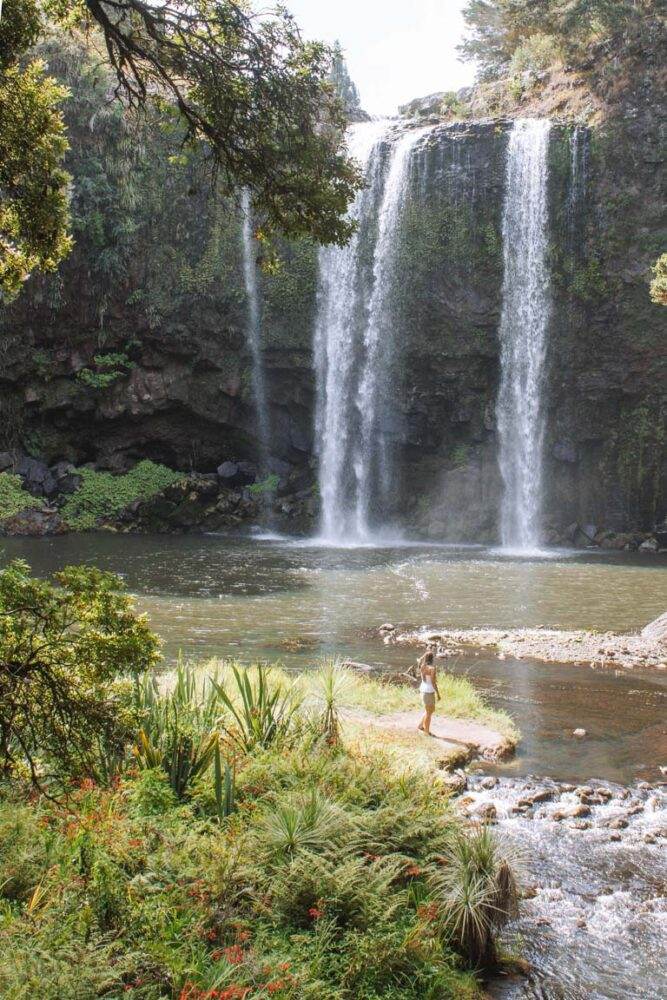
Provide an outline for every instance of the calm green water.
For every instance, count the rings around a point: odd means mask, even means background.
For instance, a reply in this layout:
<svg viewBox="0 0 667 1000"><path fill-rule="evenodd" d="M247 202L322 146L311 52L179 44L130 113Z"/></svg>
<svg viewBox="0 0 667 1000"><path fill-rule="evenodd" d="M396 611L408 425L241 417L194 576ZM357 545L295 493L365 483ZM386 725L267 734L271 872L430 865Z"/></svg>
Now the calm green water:
<svg viewBox="0 0 667 1000"><path fill-rule="evenodd" d="M505 626L549 626L635 630L667 608L667 560L650 556L563 554L549 560L521 561L476 548L408 547L329 549L290 540L212 536L164 537L92 535L42 539L1 539L0 560L24 557L38 574L47 574L67 563L88 562L121 574L163 640L165 656L226 656L280 660L289 667L305 668L324 655L341 655L393 667L411 662L411 649L383 646L376 628L386 620L398 625ZM466 674L499 706L513 714L524 736L519 755L502 769L512 774L541 773L568 780L603 777L620 781L659 776L658 765L667 763L666 711L667 677L620 675L588 668L471 656L447 663L447 669ZM568 734L581 725L590 734L585 741L573 741Z"/></svg>

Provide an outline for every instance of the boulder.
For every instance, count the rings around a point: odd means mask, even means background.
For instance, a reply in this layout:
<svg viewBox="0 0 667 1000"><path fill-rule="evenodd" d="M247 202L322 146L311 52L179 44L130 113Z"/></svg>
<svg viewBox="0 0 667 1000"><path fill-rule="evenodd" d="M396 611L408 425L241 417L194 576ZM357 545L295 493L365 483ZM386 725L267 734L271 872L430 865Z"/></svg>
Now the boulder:
<svg viewBox="0 0 667 1000"><path fill-rule="evenodd" d="M23 456L15 466L15 472L23 479L25 489L34 496L41 497L50 497L57 492L56 480L45 463L36 459Z"/></svg>
<svg viewBox="0 0 667 1000"><path fill-rule="evenodd" d="M470 811L470 816L485 823L490 823L495 822L497 815L497 810L495 805L490 802L482 802Z"/></svg>
<svg viewBox="0 0 667 1000"><path fill-rule="evenodd" d="M217 478L224 487L247 486L253 484L256 478L256 470L254 465L249 462L237 462L225 461L217 468L216 472Z"/></svg>
<svg viewBox="0 0 667 1000"><path fill-rule="evenodd" d="M651 537L643 541L639 546L639 552L657 552L659 548L659 544L656 538Z"/></svg>
<svg viewBox="0 0 667 1000"><path fill-rule="evenodd" d="M40 537L65 533L69 530L58 512L52 509L41 510L33 509L26 509L6 519L0 523L0 535L15 536Z"/></svg>
<svg viewBox="0 0 667 1000"><path fill-rule="evenodd" d="M645 626L641 632L641 637L650 641L667 645L667 612L664 613Z"/></svg>
<svg viewBox="0 0 667 1000"><path fill-rule="evenodd" d="M11 453L7 451L2 451L4 452L0 452L0 472L10 469L13 464L13 457Z"/></svg>

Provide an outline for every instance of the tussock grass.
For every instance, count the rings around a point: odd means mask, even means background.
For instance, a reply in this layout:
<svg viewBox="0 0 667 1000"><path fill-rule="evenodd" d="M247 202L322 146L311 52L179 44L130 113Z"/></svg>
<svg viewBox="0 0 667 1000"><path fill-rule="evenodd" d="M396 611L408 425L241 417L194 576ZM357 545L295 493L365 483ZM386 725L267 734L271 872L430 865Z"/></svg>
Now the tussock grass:
<svg viewBox="0 0 667 1000"><path fill-rule="evenodd" d="M379 715L418 710L422 707L418 692L414 687L394 684L358 673L331 660L313 663L313 669L297 674L287 671L279 665L267 668L271 683L291 693L293 698L312 708L319 707L327 713L327 726L330 730L334 724L331 715L333 703L340 709L357 709ZM452 718L471 720L490 727L516 743L519 738L519 731L508 713L491 707L468 679L448 674L441 667L438 671L438 684L442 699L437 704L436 713ZM215 677L228 689L232 686L234 668L241 665L233 661L214 659L196 664L197 670ZM256 676L258 666L252 665L245 668L251 676Z"/></svg>

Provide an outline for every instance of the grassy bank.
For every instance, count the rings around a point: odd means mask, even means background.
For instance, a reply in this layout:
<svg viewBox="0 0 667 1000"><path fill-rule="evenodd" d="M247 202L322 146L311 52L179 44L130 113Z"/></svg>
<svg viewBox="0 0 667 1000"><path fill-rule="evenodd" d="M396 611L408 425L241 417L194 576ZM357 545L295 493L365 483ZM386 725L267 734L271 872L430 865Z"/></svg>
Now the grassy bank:
<svg viewBox="0 0 667 1000"><path fill-rule="evenodd" d="M28 997L216 1000L269 997L352 1000L481 996L474 969L495 962L494 932L513 906L513 879L490 830L466 830L451 808L446 791L425 772L405 773L392 756L345 739L339 723L342 705L392 704L406 693L331 669L293 680L278 672L217 666L217 672L181 669L172 685L158 684L148 675L138 678L124 705L137 730L124 752L100 760L91 776L65 787L47 786L53 800L24 786L20 777L2 787L0 808L0 995L11 1000Z"/></svg>

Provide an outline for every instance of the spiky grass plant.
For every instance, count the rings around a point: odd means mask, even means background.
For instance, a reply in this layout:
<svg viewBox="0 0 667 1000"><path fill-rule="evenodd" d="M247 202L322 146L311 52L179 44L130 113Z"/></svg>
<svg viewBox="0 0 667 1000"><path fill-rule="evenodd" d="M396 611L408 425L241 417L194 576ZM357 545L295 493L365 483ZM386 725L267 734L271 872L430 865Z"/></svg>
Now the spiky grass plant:
<svg viewBox="0 0 667 1000"><path fill-rule="evenodd" d="M234 721L236 725L223 724L227 735L242 753L251 753L257 748L267 748L277 740L286 736L295 722L300 703L295 691L275 679L270 669L260 664L252 672L234 664L230 665L236 691L230 691L217 677L211 677L210 682L218 697Z"/></svg>
<svg viewBox="0 0 667 1000"><path fill-rule="evenodd" d="M318 723L318 727L327 743L331 746L339 745L340 739L340 712L346 698L351 692L353 685L353 679L349 670L342 665L340 661L330 659L324 661L314 677L313 684L314 695L321 701L323 707Z"/></svg>
<svg viewBox="0 0 667 1000"><path fill-rule="evenodd" d="M489 968L497 964L496 938L498 930L517 914L518 902L518 890L515 872L519 863L511 851L493 832L487 825L471 830L456 830L442 856L442 864L430 878L430 885L439 906L442 934L465 958L473 968Z"/></svg>
<svg viewBox="0 0 667 1000"><path fill-rule="evenodd" d="M349 833L349 819L336 804L313 789L308 793L289 793L268 803L255 828L255 839L258 852L266 858L279 861L291 858L300 852L326 853L335 849L340 843L343 832Z"/></svg>

